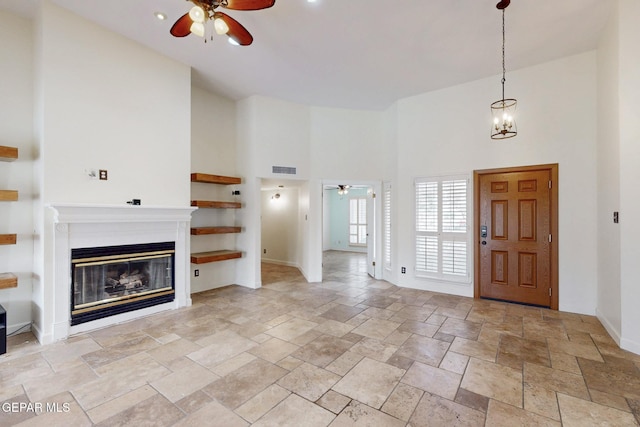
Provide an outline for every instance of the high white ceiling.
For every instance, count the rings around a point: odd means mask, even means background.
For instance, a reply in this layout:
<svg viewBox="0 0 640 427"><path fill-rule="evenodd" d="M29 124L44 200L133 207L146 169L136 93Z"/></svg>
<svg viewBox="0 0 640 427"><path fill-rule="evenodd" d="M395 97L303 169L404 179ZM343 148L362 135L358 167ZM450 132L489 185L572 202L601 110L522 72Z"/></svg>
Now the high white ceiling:
<svg viewBox="0 0 640 427"><path fill-rule="evenodd" d="M52 0L57 4L118 33L193 67L193 77L197 84L233 99L262 95L310 105L373 110L382 110L401 98L494 75L501 74L501 12L494 7L498 0L408 0L392 2L379 0L317 0L314 4L303 0L277 0L274 8L258 11L225 11L245 26L254 35L254 43L247 47L233 46L226 42L227 36L215 36L213 43L192 35L182 39L171 37L169 30L174 21L190 8L191 3L181 0ZM507 36L507 80L509 71L594 49L612 5L612 0L514 0L506 10ZM0 0L0 8L25 11L36 0ZM154 17L156 10L165 13L169 19L161 22Z"/></svg>

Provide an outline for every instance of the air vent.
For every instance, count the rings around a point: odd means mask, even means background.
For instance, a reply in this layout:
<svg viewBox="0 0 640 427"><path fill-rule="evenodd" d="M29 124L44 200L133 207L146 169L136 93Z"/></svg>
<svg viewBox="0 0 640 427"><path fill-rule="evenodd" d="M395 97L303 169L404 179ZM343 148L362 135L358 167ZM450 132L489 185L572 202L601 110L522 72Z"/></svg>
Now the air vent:
<svg viewBox="0 0 640 427"><path fill-rule="evenodd" d="M297 173L295 167L276 166L272 166L272 173L277 174L287 174L294 175Z"/></svg>

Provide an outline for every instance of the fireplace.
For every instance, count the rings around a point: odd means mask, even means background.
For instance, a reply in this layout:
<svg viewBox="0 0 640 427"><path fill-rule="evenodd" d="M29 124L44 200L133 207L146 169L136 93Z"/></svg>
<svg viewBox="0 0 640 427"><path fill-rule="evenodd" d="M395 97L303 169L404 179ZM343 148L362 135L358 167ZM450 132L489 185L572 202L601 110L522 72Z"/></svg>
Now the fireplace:
<svg viewBox="0 0 640 427"><path fill-rule="evenodd" d="M174 277L175 242L157 243L113 246L92 248L79 248L71 250L71 270L72 274L71 297L71 326L122 313L173 301L175 296Z"/></svg>
<svg viewBox="0 0 640 427"><path fill-rule="evenodd" d="M34 277L34 297L32 330L40 343L47 344L67 338L72 335L191 305L189 263L189 234L191 214L196 208L192 207L65 204L52 204L46 212L46 221L53 227L44 233L42 267ZM169 285L167 281L158 285L149 286L143 276L124 284L130 286L127 292L105 285L102 296L115 300L98 302L98 291L91 288L88 281L76 306L76 294L74 280L81 279L80 273L75 271L76 265L72 260L117 255L113 253L94 254L83 252L88 248L114 248L125 249L125 258L112 260L120 262L136 253L174 250L174 254L162 254L173 270L171 276L173 283ZM154 266L155 274L147 273L151 277L166 277L167 265ZM144 270L130 262L129 270L123 280ZM99 272L87 270L85 277L97 277ZM72 311L85 316L72 319ZM175 246L164 247L162 242L169 242ZM108 267L100 267L108 277ZM100 280L95 287L103 286ZM127 252L129 247L136 250ZM77 312L86 309L84 313Z"/></svg>

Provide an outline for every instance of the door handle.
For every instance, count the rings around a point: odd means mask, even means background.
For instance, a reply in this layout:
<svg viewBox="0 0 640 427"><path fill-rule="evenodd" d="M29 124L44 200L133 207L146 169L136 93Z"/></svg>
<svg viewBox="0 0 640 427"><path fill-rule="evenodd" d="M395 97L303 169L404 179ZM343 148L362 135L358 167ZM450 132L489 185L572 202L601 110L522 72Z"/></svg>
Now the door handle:
<svg viewBox="0 0 640 427"><path fill-rule="evenodd" d="M480 227L480 231L481 243L483 246L487 244L486 240L488 233L488 228L485 224Z"/></svg>

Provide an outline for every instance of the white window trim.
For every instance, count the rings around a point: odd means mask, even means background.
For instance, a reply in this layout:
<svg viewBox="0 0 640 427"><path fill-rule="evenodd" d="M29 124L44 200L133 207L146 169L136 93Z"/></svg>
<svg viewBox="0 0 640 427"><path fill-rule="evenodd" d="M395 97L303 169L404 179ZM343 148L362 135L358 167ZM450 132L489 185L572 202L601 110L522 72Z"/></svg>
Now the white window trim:
<svg viewBox="0 0 640 427"><path fill-rule="evenodd" d="M473 250L472 241L472 222L473 218L472 207L472 183L470 175L466 174L459 174L457 175L442 175L426 177L419 177L414 179L414 240L414 273L417 278L431 279L439 282L459 284L470 284L473 272L472 255ZM442 182L451 180L466 180L466 226L467 230L466 233L460 233L461 241L466 242L466 275L456 275L439 272L433 273L417 269L418 262L416 246L419 235L427 235L417 231L417 202L416 191L418 183L427 182L438 182L438 235L444 234L441 231L441 202L442 198L441 189ZM438 254L439 262L439 271L441 268L441 262L442 254L440 250Z"/></svg>

